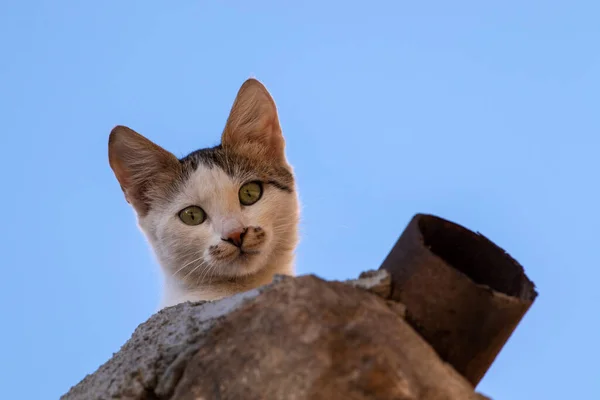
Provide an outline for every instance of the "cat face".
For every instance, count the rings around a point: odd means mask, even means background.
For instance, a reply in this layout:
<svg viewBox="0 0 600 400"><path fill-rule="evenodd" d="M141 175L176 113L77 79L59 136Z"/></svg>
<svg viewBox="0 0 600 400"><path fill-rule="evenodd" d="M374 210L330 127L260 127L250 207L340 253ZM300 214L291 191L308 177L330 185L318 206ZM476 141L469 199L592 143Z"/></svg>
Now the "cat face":
<svg viewBox="0 0 600 400"><path fill-rule="evenodd" d="M127 200L136 210L139 225L149 241L165 273L190 289L213 283L235 281L266 272L290 274L293 254L297 241L298 202L292 170L284 155L284 143L274 102L264 86L253 78L243 84L236 98L218 146L196 151L180 159L128 128L119 126L112 130L109 141L109 160Z"/></svg>

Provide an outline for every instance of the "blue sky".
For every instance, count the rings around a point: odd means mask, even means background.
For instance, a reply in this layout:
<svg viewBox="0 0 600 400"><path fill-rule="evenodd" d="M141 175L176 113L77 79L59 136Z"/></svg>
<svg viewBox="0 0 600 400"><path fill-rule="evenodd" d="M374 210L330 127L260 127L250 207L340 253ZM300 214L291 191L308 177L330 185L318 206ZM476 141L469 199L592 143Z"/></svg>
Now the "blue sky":
<svg viewBox="0 0 600 400"><path fill-rule="evenodd" d="M238 86L251 74L266 83L278 105L290 160L296 170L303 205L302 242L298 250L298 271L333 279L353 278L362 270L378 267L414 213L427 211L484 233L520 261L541 294L478 388L499 400L584 398L600 392L600 312L598 238L600 193L599 184L600 3L590 1L420 2L285 2L115 1L5 1L0 3L0 139L3 194L0 198L2 273L0 296L2 312L0 379L5 399L56 398L110 357L156 308L160 286L157 266L107 163L107 137L114 124L126 124L180 156L194 149L216 144Z"/></svg>

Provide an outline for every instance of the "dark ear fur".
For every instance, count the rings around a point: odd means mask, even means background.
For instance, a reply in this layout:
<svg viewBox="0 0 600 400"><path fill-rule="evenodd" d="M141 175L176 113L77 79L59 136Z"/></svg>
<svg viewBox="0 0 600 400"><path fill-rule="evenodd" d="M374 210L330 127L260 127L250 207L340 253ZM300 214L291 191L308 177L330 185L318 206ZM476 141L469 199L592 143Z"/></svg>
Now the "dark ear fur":
<svg viewBox="0 0 600 400"><path fill-rule="evenodd" d="M110 133L108 146L109 154L109 163L125 195L126 200L131 204L140 216L144 216L149 211L152 201L164 195L169 185L181 175L182 168L180 162L175 156L126 126L116 126Z"/></svg>
<svg viewBox="0 0 600 400"><path fill-rule="evenodd" d="M225 151L229 150L254 157L264 158L285 163L285 142L281 130L275 103L268 91L258 80L252 78L245 81L239 90L233 105L222 135L221 144Z"/></svg>

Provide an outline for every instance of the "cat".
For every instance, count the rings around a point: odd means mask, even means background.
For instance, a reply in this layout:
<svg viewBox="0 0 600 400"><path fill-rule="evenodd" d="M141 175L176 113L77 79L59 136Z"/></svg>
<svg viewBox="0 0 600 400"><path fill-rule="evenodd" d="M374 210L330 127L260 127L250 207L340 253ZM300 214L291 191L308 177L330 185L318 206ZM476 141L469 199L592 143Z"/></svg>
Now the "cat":
<svg viewBox="0 0 600 400"><path fill-rule="evenodd" d="M294 275L294 254L298 242L299 202L293 170L285 155L285 144L275 103L265 86L252 77L244 82L238 92L223 130L220 144L214 147L197 150L180 159L174 155L128 127L116 126L110 133L108 147L109 163L119 183L127 201L135 211L139 227L147 239L161 267L164 277L161 308L188 301L215 300L272 282L273 274Z"/></svg>

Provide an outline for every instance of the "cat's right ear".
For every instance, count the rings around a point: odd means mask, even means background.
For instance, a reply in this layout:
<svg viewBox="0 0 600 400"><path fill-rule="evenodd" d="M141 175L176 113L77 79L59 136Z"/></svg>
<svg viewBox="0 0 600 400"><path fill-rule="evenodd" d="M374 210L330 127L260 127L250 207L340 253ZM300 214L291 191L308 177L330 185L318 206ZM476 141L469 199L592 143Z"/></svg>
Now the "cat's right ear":
<svg viewBox="0 0 600 400"><path fill-rule="evenodd" d="M140 216L146 215L150 208L152 201L164 194L166 187L181 175L181 165L178 159L171 153L126 126L116 126L110 133L108 146L109 160L110 165L125 195L126 200L131 204Z"/></svg>

